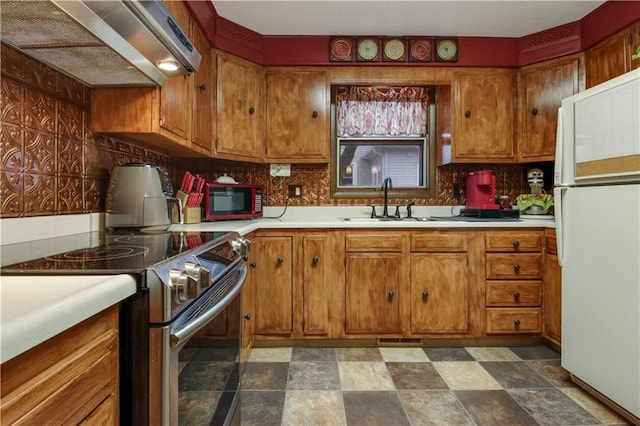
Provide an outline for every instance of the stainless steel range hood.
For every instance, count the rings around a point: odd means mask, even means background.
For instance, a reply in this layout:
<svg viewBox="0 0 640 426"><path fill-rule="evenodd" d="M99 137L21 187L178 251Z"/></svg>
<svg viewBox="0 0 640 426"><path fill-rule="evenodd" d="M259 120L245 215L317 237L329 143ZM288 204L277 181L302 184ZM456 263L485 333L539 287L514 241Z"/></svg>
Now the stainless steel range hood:
<svg viewBox="0 0 640 426"><path fill-rule="evenodd" d="M48 0L44 1L22 0L2 0L0 15L0 37L2 41L47 64L91 86L142 86L163 85L168 78L192 73L200 67L201 55L160 0L143 1L133 0ZM171 61L179 67L174 71L162 71L157 65L164 61Z"/></svg>

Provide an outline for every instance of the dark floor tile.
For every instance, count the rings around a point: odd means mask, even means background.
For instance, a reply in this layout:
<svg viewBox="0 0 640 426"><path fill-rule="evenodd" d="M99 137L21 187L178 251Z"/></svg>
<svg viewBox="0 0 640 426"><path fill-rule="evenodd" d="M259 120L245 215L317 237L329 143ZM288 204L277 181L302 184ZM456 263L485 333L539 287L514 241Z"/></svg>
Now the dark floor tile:
<svg viewBox="0 0 640 426"><path fill-rule="evenodd" d="M297 347L292 348L292 354L291 361L336 361L336 352L334 348L317 348Z"/></svg>
<svg viewBox="0 0 640 426"><path fill-rule="evenodd" d="M484 369L488 371L501 386L505 388L545 388L553 386L524 361L497 361L495 362L480 362Z"/></svg>
<svg viewBox="0 0 640 426"><path fill-rule="evenodd" d="M242 390L284 390L286 389L289 366L289 363L269 362L253 362L247 364L242 376Z"/></svg>
<svg viewBox="0 0 640 426"><path fill-rule="evenodd" d="M430 360L435 362L440 361L475 361L474 357L464 348L422 348L427 355Z"/></svg>
<svg viewBox="0 0 640 426"><path fill-rule="evenodd" d="M337 362L291 362L289 370L289 375L287 387L288 390L340 390L340 383Z"/></svg>
<svg viewBox="0 0 640 426"><path fill-rule="evenodd" d="M180 391L179 396L178 409L179 423L185 425L206 425L210 423L214 415L215 409L222 392L216 391Z"/></svg>
<svg viewBox="0 0 640 426"><path fill-rule="evenodd" d="M431 363L408 362L404 363L400 362L386 362L387 368L393 379L396 389L448 389L448 387Z"/></svg>
<svg viewBox="0 0 640 426"><path fill-rule="evenodd" d="M586 425L601 424L597 419L558 389L553 388L551 389L514 389L509 391L510 395L534 417L539 423L547 425Z"/></svg>
<svg viewBox="0 0 640 426"><path fill-rule="evenodd" d="M386 391L345 391L343 396L347 425L352 426L373 426L377 425L384 426L392 425L396 426L409 425L409 422L396 392Z"/></svg>
<svg viewBox="0 0 640 426"><path fill-rule="evenodd" d="M471 419L462 405L452 391L446 390L406 390L402 391L398 391L399 398L412 425L472 425L475 423Z"/></svg>
<svg viewBox="0 0 640 426"><path fill-rule="evenodd" d="M179 375L179 390L181 391L224 390L226 384L235 364L231 362L189 362Z"/></svg>
<svg viewBox="0 0 640 426"><path fill-rule="evenodd" d="M534 360L532 359L540 360L544 359L547 360L551 360L560 359L560 354L552 349L546 346L534 346L528 347L510 347L509 349L512 351L522 359L525 360Z"/></svg>
<svg viewBox="0 0 640 426"><path fill-rule="evenodd" d="M377 348L335 348L337 361L357 361L361 362L374 361L383 361L381 354Z"/></svg>
<svg viewBox="0 0 640 426"><path fill-rule="evenodd" d="M532 360L527 362L530 366L547 379L551 383L555 386L560 387L574 387L576 386L570 377L570 374L565 369L561 367L561 360Z"/></svg>
<svg viewBox="0 0 640 426"><path fill-rule="evenodd" d="M505 391L501 390L463 390L454 392L467 411L478 425L485 425L489 426L502 425L537 425L536 421Z"/></svg>
<svg viewBox="0 0 640 426"><path fill-rule="evenodd" d="M281 424L284 407L286 393L283 391L242 391L240 398L240 408L241 424L244 426L278 426Z"/></svg>

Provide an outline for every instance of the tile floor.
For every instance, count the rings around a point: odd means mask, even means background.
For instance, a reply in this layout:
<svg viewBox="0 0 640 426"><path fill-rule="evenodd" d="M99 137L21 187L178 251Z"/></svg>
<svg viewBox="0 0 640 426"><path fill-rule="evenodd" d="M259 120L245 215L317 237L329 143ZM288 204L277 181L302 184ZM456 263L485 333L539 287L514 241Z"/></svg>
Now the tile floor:
<svg viewBox="0 0 640 426"><path fill-rule="evenodd" d="M546 347L395 348L390 347L366 348L254 348L242 377L241 417L243 425L332 425L381 425L560 425L627 424L625 420L575 386L561 367L559 354Z"/></svg>

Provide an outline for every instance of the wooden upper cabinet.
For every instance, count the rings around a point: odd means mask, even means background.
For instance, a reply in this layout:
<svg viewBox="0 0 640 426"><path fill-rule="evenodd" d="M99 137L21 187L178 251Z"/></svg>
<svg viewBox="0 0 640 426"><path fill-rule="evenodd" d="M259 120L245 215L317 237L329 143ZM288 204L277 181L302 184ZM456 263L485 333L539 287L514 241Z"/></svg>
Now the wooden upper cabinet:
<svg viewBox="0 0 640 426"><path fill-rule="evenodd" d="M553 161L555 154L555 147L558 109L563 98L570 96L584 89L584 83L580 76L583 68L583 58L581 54L523 67L518 72L518 158L519 162Z"/></svg>
<svg viewBox="0 0 640 426"><path fill-rule="evenodd" d="M451 148L451 162L467 163L488 162L498 163L511 162L515 161L514 126L514 92L515 72L510 69L497 68L493 69L483 69L454 72L453 79L453 92Z"/></svg>
<svg viewBox="0 0 640 426"><path fill-rule="evenodd" d="M198 71L194 76L193 85L192 143L210 152L213 146L214 137L215 119L213 111L215 87L215 82L213 75L215 71L212 56L212 51L208 41L202 33L195 22L192 22L191 29L191 35L195 46L202 56L200 67Z"/></svg>
<svg viewBox="0 0 640 426"><path fill-rule="evenodd" d="M637 51L640 44L640 19L628 27L592 47L585 52L586 83L586 87L589 88L630 71L633 69L640 67L640 56Z"/></svg>
<svg viewBox="0 0 640 426"><path fill-rule="evenodd" d="M216 148L217 156L230 159L250 161L262 160L264 156L263 136L264 124L264 78L262 67L248 61L219 52L217 56L217 129Z"/></svg>
<svg viewBox="0 0 640 426"><path fill-rule="evenodd" d="M328 123L327 73L323 71L298 71L273 69L266 72L266 154L268 162L311 163L329 162L330 142L330 131Z"/></svg>

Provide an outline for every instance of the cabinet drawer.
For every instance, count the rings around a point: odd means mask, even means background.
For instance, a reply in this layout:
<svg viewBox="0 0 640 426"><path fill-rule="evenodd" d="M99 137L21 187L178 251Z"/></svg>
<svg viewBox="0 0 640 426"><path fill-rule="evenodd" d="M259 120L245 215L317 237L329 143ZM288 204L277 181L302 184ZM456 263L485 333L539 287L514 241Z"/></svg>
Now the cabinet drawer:
<svg viewBox="0 0 640 426"><path fill-rule="evenodd" d="M487 281L486 286L486 306L540 306L542 300L541 281Z"/></svg>
<svg viewBox="0 0 640 426"><path fill-rule="evenodd" d="M486 254L486 279L540 279L542 276L542 254L535 254Z"/></svg>
<svg viewBox="0 0 640 426"><path fill-rule="evenodd" d="M366 234L346 235L346 252L400 252L402 249L402 234L391 234L379 233L377 234Z"/></svg>
<svg viewBox="0 0 640 426"><path fill-rule="evenodd" d="M534 231L528 231L526 232L487 232L485 235L485 250L488 252L533 252L542 250L543 238L542 231L538 232Z"/></svg>
<svg viewBox="0 0 640 426"><path fill-rule="evenodd" d="M486 312L487 334L537 333L541 332L541 308L488 308Z"/></svg>
<svg viewBox="0 0 640 426"><path fill-rule="evenodd" d="M415 235L411 235L411 252L463 252L467 251L467 239L465 235L461 234L456 234L445 233L441 234Z"/></svg>

